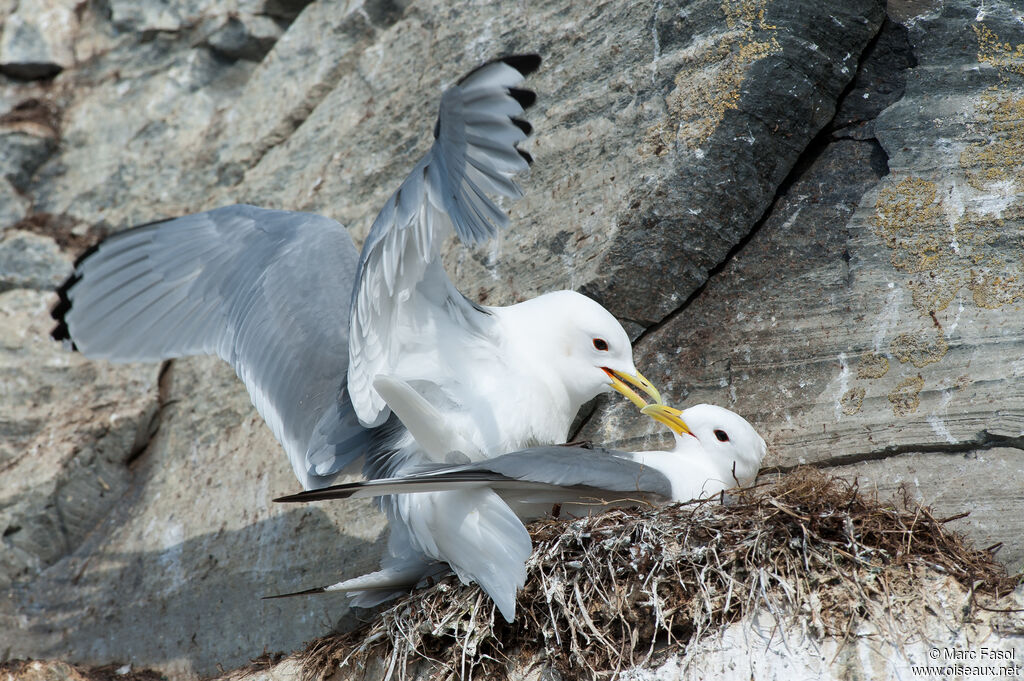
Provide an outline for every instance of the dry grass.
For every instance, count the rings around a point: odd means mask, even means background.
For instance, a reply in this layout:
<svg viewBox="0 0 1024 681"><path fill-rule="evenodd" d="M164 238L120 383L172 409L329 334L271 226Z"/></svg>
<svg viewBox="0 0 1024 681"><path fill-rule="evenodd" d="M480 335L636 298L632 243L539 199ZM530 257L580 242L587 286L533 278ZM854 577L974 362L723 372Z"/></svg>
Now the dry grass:
<svg viewBox="0 0 1024 681"><path fill-rule="evenodd" d="M1020 578L1009 576L988 552L976 550L961 536L942 527L951 518L939 519L904 496L901 505L883 504L859 492L855 485L803 468L772 483L739 493L724 504L719 500L653 509L617 509L598 516L570 521L540 521L531 527L535 544L526 587L519 595L516 622L509 626L477 586L464 587L452 577L399 601L354 632L320 638L309 645L303 663L305 681L321 681L340 667L360 667L377 657L387 675L401 678L420 661L430 663L436 678L503 677L512 657L537 655L568 677L612 677L618 669L648 663L668 647L680 647L707 631L735 621L754 609L767 609L782 620L790 613L812 610L819 634L845 637L871 601L910 602L919 567L951 576L973 592L998 596L1014 589Z"/></svg>

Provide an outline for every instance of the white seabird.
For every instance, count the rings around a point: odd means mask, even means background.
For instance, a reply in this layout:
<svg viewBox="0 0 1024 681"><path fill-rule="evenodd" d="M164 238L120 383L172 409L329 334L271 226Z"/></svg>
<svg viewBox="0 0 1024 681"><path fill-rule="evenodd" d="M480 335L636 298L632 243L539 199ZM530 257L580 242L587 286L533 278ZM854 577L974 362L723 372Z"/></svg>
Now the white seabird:
<svg viewBox="0 0 1024 681"><path fill-rule="evenodd" d="M534 100L533 93L516 87L540 64L539 56L527 55L499 59L479 67L443 93L432 146L377 216L359 257L344 227L323 216L234 205L116 233L80 259L53 314L60 322L53 337L71 340L86 356L121 361L153 361L195 354L216 354L231 363L249 391L252 401L288 454L296 476L307 490L328 485L341 470L362 456L367 478L390 477L423 462L476 461L533 445L563 442L579 406L603 391L617 389L639 405L646 403L629 384L660 402L656 389L635 370L629 338L614 317L595 302L572 291L559 291L507 307L484 307L467 300L448 279L440 259L441 244L453 230L467 244L492 238L509 220L487 195L517 198L521 193L511 176L527 167L530 156L516 147L532 129L518 117ZM526 577L524 572L505 585L506 572L493 576L487 566L497 562L524 563L531 546L522 524L491 491L479 488L381 501L392 528L384 574L403 578L440 559L449 562L462 576L505 591ZM380 374L397 378L435 406L446 431L459 438L426 450L393 417L372 384ZM459 534L455 526L471 511L479 518L479 532L522 532L494 555L464 551L477 537Z"/></svg>
<svg viewBox="0 0 1024 681"><path fill-rule="evenodd" d="M414 499L425 492L450 492L485 489L499 497L523 522L547 515L556 503L566 515L579 516L617 506L711 498L724 490L753 484L767 448L765 442L750 423L734 412L712 405L700 404L681 411L657 403L641 411L670 427L676 437L673 450L629 452L566 446L536 447L469 464L455 465L423 464L398 477L338 485L279 498L278 502L301 502L392 495ZM373 574L298 593L337 591L352 593L384 588ZM481 583L507 621L514 620L516 589L492 590ZM489 554L497 553L486 545L514 543L520 530L517 526L509 533L480 533L481 546L466 548ZM503 563L490 566L493 571L515 574L526 566ZM403 419L410 410L389 399L389 403ZM441 564L422 574L439 575L446 571ZM409 428L418 436L424 434L413 425ZM410 587L420 580L412 580L404 586ZM418 410L430 405L415 405Z"/></svg>

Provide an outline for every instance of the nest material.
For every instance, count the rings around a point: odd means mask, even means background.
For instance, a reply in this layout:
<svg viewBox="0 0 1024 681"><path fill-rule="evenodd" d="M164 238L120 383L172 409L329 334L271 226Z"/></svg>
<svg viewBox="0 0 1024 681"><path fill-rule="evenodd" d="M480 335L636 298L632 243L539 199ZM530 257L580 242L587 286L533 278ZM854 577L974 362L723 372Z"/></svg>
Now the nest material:
<svg viewBox="0 0 1024 681"><path fill-rule="evenodd" d="M538 657L570 678L614 676L620 669L649 664L666 649L679 649L711 629L729 624L758 609L766 609L781 619L786 613L814 612L814 625L821 636L848 637L857 618L867 616L867 603L913 592L919 567L943 573L972 591L998 598L1019 584L987 551L975 550L965 538L942 527L953 518L938 519L904 494L900 504L880 504L875 496L862 495L855 484L802 468L772 483L739 492L725 503L720 499L658 508L620 509L571 521L542 520L531 527L535 546L514 624L507 624L477 585L463 586L453 577L402 599L356 631L317 639L308 646L302 664L304 681L320 681L340 669L361 668L375 659L387 677L403 678L420 663L428 663L434 678L506 677L512 658Z"/></svg>
<svg viewBox="0 0 1024 681"><path fill-rule="evenodd" d="M160 673L149 669L133 669L130 665L123 667L116 665L110 665L89 668L54 660L44 661L15 659L0 663L0 678L9 681L167 681L167 677Z"/></svg>

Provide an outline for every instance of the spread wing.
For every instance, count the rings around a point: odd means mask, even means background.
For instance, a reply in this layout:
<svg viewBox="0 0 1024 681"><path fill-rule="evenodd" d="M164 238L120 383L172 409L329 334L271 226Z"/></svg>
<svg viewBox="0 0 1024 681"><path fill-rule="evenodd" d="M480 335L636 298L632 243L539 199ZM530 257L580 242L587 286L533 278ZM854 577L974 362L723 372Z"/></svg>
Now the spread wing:
<svg viewBox="0 0 1024 681"><path fill-rule="evenodd" d="M479 487L490 487L503 496L520 492L564 492L566 500L576 499L583 493L591 493L598 498L604 493L629 494L672 499L671 483L660 471L632 460L627 452L566 446L543 446L519 451L471 464L452 466L426 464L419 466L415 473L394 478L377 479L328 487L279 498L274 501L287 502L317 501L326 499L368 497L392 494L449 491Z"/></svg>
<svg viewBox="0 0 1024 681"><path fill-rule="evenodd" d="M505 57L480 66L443 93L432 146L377 216L363 247L351 306L349 356L349 388L353 406L365 426L381 425L390 413L385 403L372 387L374 377L396 365L405 341L422 334L424 329L448 328L473 329L486 314L463 297L448 280L439 260L440 247L452 229L464 243L476 244L492 237L508 223L508 217L488 196L495 195L515 199L522 195L511 176L527 168L531 157L516 147L531 131L529 124L516 118L535 100L534 93L514 87L540 65L538 55ZM416 330L409 330L409 320L415 320Z"/></svg>
<svg viewBox="0 0 1024 681"><path fill-rule="evenodd" d="M80 259L73 275L60 290L61 301L53 312L59 323L53 337L70 340L88 357L121 361L152 361L197 354L216 354L231 364L247 387L254 404L284 448L303 487L327 485L332 475L365 452L371 434L359 425L344 389L348 355L348 311L359 256L348 233L339 223L322 216L236 205L131 229L111 236Z"/></svg>

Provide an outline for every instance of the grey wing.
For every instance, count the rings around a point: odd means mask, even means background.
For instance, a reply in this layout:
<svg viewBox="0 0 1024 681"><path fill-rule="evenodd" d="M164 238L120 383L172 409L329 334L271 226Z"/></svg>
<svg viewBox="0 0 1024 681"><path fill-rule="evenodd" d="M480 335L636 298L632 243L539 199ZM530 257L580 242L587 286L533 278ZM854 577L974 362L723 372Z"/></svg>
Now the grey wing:
<svg viewBox="0 0 1024 681"><path fill-rule="evenodd" d="M359 425L344 390L348 352L348 307L359 257L347 231L336 221L317 215L236 205L131 229L111 236L79 260L74 273L61 290L62 300L53 312L59 323L53 337L70 339L87 357L122 361L152 361L197 354L216 354L231 364L247 387L254 404L284 448L302 485L307 488L327 484L333 475L364 452L371 434Z"/></svg>
<svg viewBox="0 0 1024 681"><path fill-rule="evenodd" d="M508 454L482 462L478 466L511 479L526 482L541 483L561 487L584 488L620 493L634 493L651 494L669 499L672 494L671 483L667 477L656 469L633 460L629 453L599 448L586 448L566 446L542 446Z"/></svg>
<svg viewBox="0 0 1024 681"><path fill-rule="evenodd" d="M440 246L453 229L463 242L474 244L490 238L508 223L508 217L487 194L516 199L522 193L511 177L528 167L531 158L516 147L531 131L529 124L516 118L536 99L532 92L515 88L541 61L537 55L500 58L476 69L443 93L432 147L381 210L369 232L361 254L350 316L349 385L353 405L364 425L381 425L390 411L371 386L375 376L396 365L401 346L400 324L410 313L402 309L416 290L441 314L454 318L462 325L470 326L481 313L452 286L439 262Z"/></svg>
<svg viewBox="0 0 1024 681"><path fill-rule="evenodd" d="M489 487L499 492L526 491L567 492L567 498L574 498L585 492L635 494L671 499L672 494L671 483L660 471L630 459L628 453L611 450L560 446L544 446L518 451L472 464L453 466L426 464L417 467L414 473L395 478L386 478L333 486L275 499L280 502L294 502L420 492L450 491L472 487Z"/></svg>

